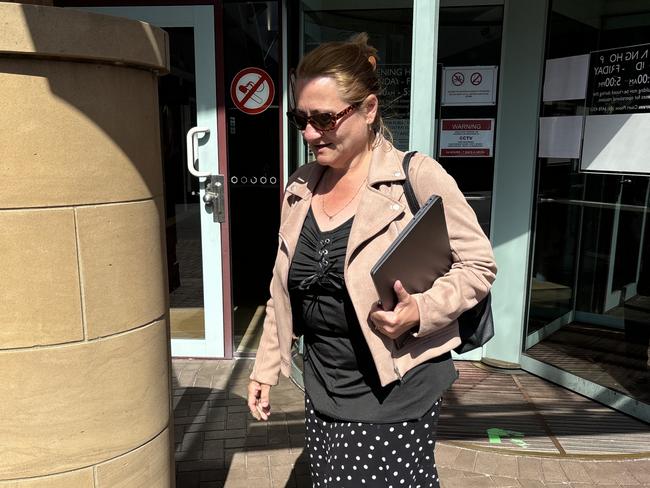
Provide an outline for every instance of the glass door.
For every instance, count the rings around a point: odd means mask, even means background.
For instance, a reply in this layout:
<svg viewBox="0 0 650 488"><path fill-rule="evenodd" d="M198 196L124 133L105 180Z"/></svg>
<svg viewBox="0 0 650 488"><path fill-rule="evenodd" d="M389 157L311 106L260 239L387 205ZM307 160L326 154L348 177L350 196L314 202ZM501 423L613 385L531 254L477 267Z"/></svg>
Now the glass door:
<svg viewBox="0 0 650 488"><path fill-rule="evenodd" d="M557 140L540 130L535 216L527 328L521 364L524 368L645 421L650 419L650 254L648 223L650 208L650 174L647 155L639 151L645 171L635 172L613 166L606 171L586 171L582 164L588 139L591 99L589 95L590 77L597 72L589 67L590 56L601 51L616 52L650 47L650 6L640 9L609 2L575 10L569 0L555 0L550 13L546 60L546 80L554 80L554 66L564 66L577 61L572 71L581 75L582 83L558 85L558 90L547 82L541 105L541 116L545 126L568 127L573 124L578 130L557 130ZM616 134L605 134L599 142L599 150L616 144ZM640 103L630 111L635 116L650 119L650 110ZM613 102L604 117L616 117L618 108ZM627 82L625 95L633 99L635 85ZM648 137L642 129L635 137L642 141ZM634 80L648 81L642 72ZM624 163L630 158L618 157Z"/></svg>
<svg viewBox="0 0 650 488"><path fill-rule="evenodd" d="M213 6L157 6L151 7L104 7L83 9L89 11L144 21L165 29L169 35L169 45L171 72L159 79L160 124L165 193L167 260L169 280L170 304L171 346L173 356L224 357L223 290L221 251L221 226L214 220L210 208L202 202L206 192L206 178L190 175L187 163L187 135L194 127L199 127L194 167L202 172L214 174L219 172L216 109L215 39Z"/></svg>

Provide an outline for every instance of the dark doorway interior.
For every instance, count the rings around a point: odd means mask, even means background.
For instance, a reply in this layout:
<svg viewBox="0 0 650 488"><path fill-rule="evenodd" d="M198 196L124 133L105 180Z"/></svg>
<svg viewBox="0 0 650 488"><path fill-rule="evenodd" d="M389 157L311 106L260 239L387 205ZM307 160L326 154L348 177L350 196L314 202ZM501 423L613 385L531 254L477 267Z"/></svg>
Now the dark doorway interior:
<svg viewBox="0 0 650 488"><path fill-rule="evenodd" d="M281 50L278 2L239 2L223 4L223 27L226 104L226 115L230 206L234 355L239 356L254 355L260 335L273 264L277 248L277 234L279 223L281 182L280 173L280 103L281 97L280 60ZM231 84L242 70L250 67L259 68L269 75L274 84L275 94L269 107L257 114L246 113L236 106L230 92ZM251 97L264 96L262 90Z"/></svg>

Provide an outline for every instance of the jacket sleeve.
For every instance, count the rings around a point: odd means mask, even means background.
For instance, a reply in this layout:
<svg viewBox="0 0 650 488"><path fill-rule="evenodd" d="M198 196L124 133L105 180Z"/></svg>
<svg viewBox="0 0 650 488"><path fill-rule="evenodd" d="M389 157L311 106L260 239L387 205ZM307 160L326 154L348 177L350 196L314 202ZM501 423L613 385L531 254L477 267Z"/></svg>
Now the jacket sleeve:
<svg viewBox="0 0 650 488"><path fill-rule="evenodd" d="M277 265L278 257L282 251L283 244L281 239L278 239L278 250L271 280L270 287L270 298L266 304L265 316L263 326L263 331L257 351L254 365L249 379L266 384L275 385L279 382L279 378L281 369L281 358L280 345L274 305L274 290L278 289L277 279L278 281ZM283 223L289 208L288 196L286 191L283 200L281 215L281 221ZM292 175L287 186L295 179L295 175Z"/></svg>
<svg viewBox="0 0 650 488"><path fill-rule="evenodd" d="M262 336L258 347L254 364L250 379L266 384L275 385L279 382L280 368L280 350L272 296L267 302ZM271 291L273 288L273 278L271 284Z"/></svg>
<svg viewBox="0 0 650 488"><path fill-rule="evenodd" d="M460 314L473 307L487 295L496 276L496 266L490 242L480 227L475 214L454 180L442 167L439 163L425 156L414 160L409 169L409 178L419 201L426 201L431 194L439 194L442 198L452 256L452 264L450 270L444 275L438 278L430 289L413 295L418 305L420 316L420 324L415 336L422 337L430 334L454 322Z"/></svg>

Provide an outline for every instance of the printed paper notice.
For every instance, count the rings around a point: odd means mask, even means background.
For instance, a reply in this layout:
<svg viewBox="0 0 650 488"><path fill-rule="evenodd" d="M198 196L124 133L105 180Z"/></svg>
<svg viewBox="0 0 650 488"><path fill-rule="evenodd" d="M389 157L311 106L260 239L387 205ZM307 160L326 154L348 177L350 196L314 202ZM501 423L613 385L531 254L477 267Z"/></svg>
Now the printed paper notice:
<svg viewBox="0 0 650 488"><path fill-rule="evenodd" d="M560 117L544 117L540 118L538 156L544 158L562 158L575 159L580 158L580 153L582 137L583 121L583 116L564 116Z"/></svg>
<svg viewBox="0 0 650 488"><path fill-rule="evenodd" d="M441 122L439 157L493 157L494 126L494 119L443 119Z"/></svg>
<svg viewBox="0 0 650 488"><path fill-rule="evenodd" d="M543 101L579 100L585 98L587 88L590 54L552 59L546 60L545 74L543 90Z"/></svg>
<svg viewBox="0 0 650 488"><path fill-rule="evenodd" d="M586 117L584 138L581 162L581 171L650 174L650 168L650 117L649 113L634 114L592 115Z"/></svg>

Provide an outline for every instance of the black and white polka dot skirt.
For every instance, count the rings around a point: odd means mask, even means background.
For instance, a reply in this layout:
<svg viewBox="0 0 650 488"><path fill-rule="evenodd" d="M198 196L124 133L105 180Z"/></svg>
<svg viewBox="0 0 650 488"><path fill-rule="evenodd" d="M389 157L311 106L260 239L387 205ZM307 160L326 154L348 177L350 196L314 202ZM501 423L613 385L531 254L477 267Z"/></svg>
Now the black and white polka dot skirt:
<svg viewBox="0 0 650 488"><path fill-rule="evenodd" d="M318 414L312 407L310 400L306 397L306 447L309 458L313 487L356 488L360 487L393 488L439 488L439 481L434 458L434 451L441 400L436 401L432 407L422 418L398 423L369 423L347 422L329 419Z"/></svg>

